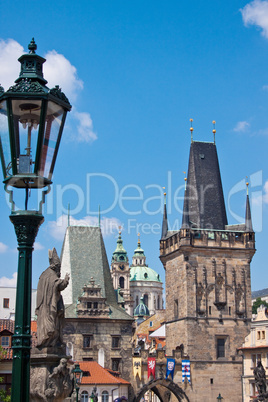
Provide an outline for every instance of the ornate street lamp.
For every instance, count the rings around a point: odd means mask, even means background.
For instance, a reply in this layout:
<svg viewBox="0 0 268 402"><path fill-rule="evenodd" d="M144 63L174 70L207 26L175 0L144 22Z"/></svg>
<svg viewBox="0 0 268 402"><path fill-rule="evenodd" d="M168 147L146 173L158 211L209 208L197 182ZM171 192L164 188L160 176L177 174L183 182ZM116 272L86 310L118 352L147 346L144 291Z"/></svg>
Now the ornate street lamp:
<svg viewBox="0 0 268 402"><path fill-rule="evenodd" d="M217 398L217 401L220 402L224 399L221 395L220 392Z"/></svg>
<svg viewBox="0 0 268 402"><path fill-rule="evenodd" d="M17 238L19 255L15 319L15 328L12 345L13 351L12 390L12 402L28 402L29 397L31 331L31 299L32 277L32 255L33 245L40 226L44 220L42 213L42 205L45 200L45 195L49 192L54 168L67 112L71 109L70 103L59 87L49 89L43 76L43 64L46 60L35 53L37 47L33 38L29 46L29 54L24 54L18 59L21 64L21 71L19 77L15 82L6 92L0 86L0 156L4 178L5 190L10 194L11 210L10 220L14 225ZM38 211L27 210L29 190L43 188L43 192ZM14 203L12 187L26 189L25 204L25 210L17 210Z"/></svg>
<svg viewBox="0 0 268 402"><path fill-rule="evenodd" d="M80 367L79 363L77 363L76 362L75 367L72 371L74 374L75 379L76 395L76 402L78 402L78 398L79 392L80 386L79 388L78 384L81 384L82 376L83 376L83 372Z"/></svg>

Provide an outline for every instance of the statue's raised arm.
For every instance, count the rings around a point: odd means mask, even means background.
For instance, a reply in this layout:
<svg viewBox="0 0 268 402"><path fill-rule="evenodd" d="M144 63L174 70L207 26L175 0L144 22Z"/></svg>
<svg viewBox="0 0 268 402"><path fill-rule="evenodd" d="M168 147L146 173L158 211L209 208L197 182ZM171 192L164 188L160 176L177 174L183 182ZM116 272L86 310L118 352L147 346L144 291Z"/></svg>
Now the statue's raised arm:
<svg viewBox="0 0 268 402"><path fill-rule="evenodd" d="M49 250L49 261L50 265L41 275L39 279L37 291L37 302L36 306L37 324L37 348L50 347L59 347L63 345L62 334L62 329L64 317L64 306L62 297L60 292L68 286L69 280L69 276L67 273L64 279L60 279L61 267L61 262L54 247L53 250Z"/></svg>

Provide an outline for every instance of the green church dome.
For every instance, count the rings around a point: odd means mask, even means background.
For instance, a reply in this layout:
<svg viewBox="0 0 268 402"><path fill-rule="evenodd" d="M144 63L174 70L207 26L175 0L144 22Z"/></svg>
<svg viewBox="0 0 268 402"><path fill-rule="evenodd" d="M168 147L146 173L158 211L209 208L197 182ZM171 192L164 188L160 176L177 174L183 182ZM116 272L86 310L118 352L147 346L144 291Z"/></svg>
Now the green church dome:
<svg viewBox="0 0 268 402"><path fill-rule="evenodd" d="M141 296L140 303L134 310L134 317L137 316L141 317L146 316L150 316L150 312L148 308L144 303L143 299Z"/></svg>
<svg viewBox="0 0 268 402"><path fill-rule="evenodd" d="M160 275L158 274L152 269L146 266L132 266L130 269L130 281L153 281L162 283L161 278L160 280Z"/></svg>

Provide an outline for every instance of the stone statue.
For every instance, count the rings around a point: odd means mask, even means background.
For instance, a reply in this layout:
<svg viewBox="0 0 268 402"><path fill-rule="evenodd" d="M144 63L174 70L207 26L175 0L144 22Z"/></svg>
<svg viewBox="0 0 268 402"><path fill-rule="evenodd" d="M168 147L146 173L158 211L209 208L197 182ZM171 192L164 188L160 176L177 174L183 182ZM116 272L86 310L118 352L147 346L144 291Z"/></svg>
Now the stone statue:
<svg viewBox="0 0 268 402"><path fill-rule="evenodd" d="M255 384L256 384L259 395L260 396L266 394L266 374L262 364L261 361L258 361L257 366L254 370Z"/></svg>
<svg viewBox="0 0 268 402"><path fill-rule="evenodd" d="M50 347L61 347L63 344L62 333L62 329L64 317L64 306L62 297L60 292L66 288L69 282L69 276L67 273L64 279L60 279L61 263L55 248L53 250L49 250L49 260L50 266L40 275L37 291L36 315L37 315L37 348Z"/></svg>
<svg viewBox="0 0 268 402"><path fill-rule="evenodd" d="M93 402L98 402L98 397L97 388L95 385L92 392Z"/></svg>

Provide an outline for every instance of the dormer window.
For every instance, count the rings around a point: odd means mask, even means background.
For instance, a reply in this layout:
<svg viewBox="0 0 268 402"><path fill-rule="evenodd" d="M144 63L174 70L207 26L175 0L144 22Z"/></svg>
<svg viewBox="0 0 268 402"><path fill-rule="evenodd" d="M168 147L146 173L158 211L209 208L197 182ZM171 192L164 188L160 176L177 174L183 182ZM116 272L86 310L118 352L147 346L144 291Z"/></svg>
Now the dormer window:
<svg viewBox="0 0 268 402"><path fill-rule="evenodd" d="M8 336L2 336L1 339L1 346L4 348L6 348L10 346L10 337Z"/></svg>

